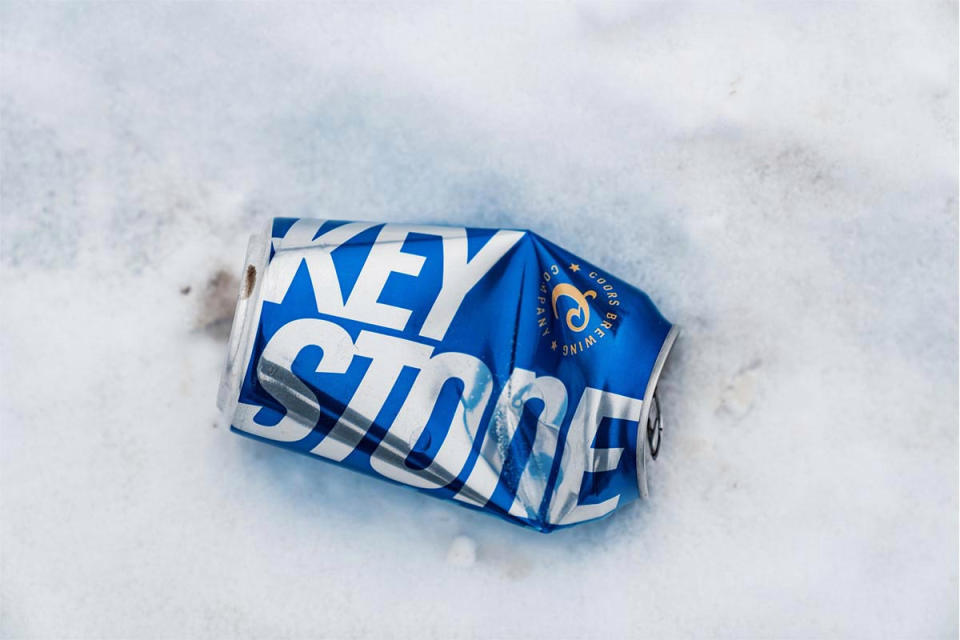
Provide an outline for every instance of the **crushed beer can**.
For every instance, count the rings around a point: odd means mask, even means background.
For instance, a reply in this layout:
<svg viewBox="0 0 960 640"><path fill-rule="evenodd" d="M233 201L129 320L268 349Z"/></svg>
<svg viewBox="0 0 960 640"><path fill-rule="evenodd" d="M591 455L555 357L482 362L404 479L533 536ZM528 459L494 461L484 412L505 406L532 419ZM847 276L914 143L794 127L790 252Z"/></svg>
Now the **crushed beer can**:
<svg viewBox="0 0 960 640"><path fill-rule="evenodd" d="M286 218L277 218L249 244L218 402L234 431L417 489L543 531L600 518L633 499L648 495L647 473L660 443L660 413L655 394L657 382L677 332L643 292L530 231Z"/></svg>

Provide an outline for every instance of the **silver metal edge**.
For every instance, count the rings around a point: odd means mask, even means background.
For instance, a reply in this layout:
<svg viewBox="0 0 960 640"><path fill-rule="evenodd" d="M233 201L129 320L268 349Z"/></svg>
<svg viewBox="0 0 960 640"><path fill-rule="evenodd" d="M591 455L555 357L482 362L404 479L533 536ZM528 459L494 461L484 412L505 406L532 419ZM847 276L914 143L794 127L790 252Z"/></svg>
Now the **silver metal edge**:
<svg viewBox="0 0 960 640"><path fill-rule="evenodd" d="M649 498L649 489L647 481L647 461L649 456L646 432L650 406L659 379L668 357L680 332L680 328L674 324L668 333L663 343L650 375L642 402L642 407L637 436L636 461L638 490L642 498Z"/></svg>
<svg viewBox="0 0 960 640"><path fill-rule="evenodd" d="M256 328L259 322L261 289L269 256L270 232L268 227L265 233L250 236L241 274L234 317L229 338L227 355L218 390L217 405L226 420L231 422L238 403L242 378L252 353ZM243 295L246 288L247 270L252 266L255 270L255 278L254 285L248 296Z"/></svg>

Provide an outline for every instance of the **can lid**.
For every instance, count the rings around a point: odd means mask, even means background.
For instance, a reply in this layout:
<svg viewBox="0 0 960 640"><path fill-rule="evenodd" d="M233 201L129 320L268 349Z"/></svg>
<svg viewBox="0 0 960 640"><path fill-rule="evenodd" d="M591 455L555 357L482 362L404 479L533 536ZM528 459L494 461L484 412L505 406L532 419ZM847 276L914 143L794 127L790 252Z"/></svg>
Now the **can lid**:
<svg viewBox="0 0 960 640"><path fill-rule="evenodd" d="M650 375L644 395L637 435L636 460L638 490L641 497L645 498L649 496L649 489L647 479L647 469L649 462L655 460L660 450L662 435L662 416L658 397L656 393L658 383L665 364L680 331L679 326L672 326L663 343Z"/></svg>
<svg viewBox="0 0 960 640"><path fill-rule="evenodd" d="M652 402L648 416L646 433L651 459L656 460L658 455L661 442L662 430L662 426L659 402L657 392L654 391Z"/></svg>

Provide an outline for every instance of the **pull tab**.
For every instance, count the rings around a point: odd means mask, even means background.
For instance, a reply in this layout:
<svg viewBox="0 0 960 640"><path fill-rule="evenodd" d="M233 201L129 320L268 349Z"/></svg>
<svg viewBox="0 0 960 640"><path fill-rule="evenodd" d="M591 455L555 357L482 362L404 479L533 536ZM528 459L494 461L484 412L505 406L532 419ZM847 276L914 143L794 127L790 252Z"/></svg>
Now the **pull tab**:
<svg viewBox="0 0 960 640"><path fill-rule="evenodd" d="M662 427L661 416L658 397L656 392L654 392L651 403L647 421L647 437L650 448L650 452L652 459L656 460L662 440Z"/></svg>

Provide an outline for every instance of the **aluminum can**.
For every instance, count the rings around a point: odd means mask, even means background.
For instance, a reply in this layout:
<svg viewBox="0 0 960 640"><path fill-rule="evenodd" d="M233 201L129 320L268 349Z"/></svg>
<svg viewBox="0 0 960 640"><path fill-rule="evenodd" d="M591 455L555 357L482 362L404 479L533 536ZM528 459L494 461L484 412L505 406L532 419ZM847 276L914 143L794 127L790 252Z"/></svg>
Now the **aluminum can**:
<svg viewBox="0 0 960 640"><path fill-rule="evenodd" d="M643 292L530 231L277 217L249 243L218 401L233 431L417 489L543 532L603 517L631 500L648 495L648 472L659 448L660 414L654 391L677 332Z"/></svg>

